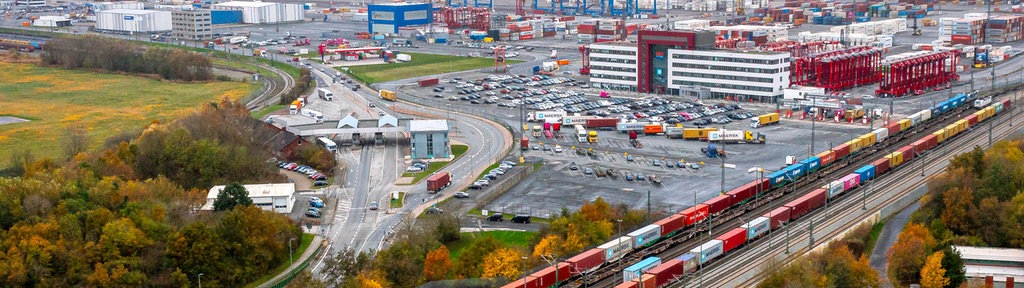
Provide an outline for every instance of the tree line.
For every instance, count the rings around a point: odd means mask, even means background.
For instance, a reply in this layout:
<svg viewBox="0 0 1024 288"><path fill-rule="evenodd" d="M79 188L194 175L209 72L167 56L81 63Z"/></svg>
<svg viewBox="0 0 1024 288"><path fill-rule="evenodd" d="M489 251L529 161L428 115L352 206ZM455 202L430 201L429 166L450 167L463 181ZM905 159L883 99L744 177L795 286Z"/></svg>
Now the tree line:
<svg viewBox="0 0 1024 288"><path fill-rule="evenodd" d="M42 63L69 69L99 69L103 70L130 73L158 75L161 79L181 81L208 81L213 80L212 63L209 58L203 55L178 49L171 49L152 47L148 47L125 40L94 35L75 35L55 38L48 41L46 49L42 53Z"/></svg>
<svg viewBox="0 0 1024 288"><path fill-rule="evenodd" d="M976 246L1010 248L1024 248L1024 197L1020 190L1024 187L1024 140L1016 138L997 142L987 150L977 147L970 151L953 157L946 171L929 181L927 194L920 200L920 207L911 217L910 222L901 233L896 243L889 249L890 257L888 272L891 282L899 288L911 284L919 284L923 287L973 287L981 284L967 283L962 266L963 260L950 246Z"/></svg>
<svg viewBox="0 0 1024 288"><path fill-rule="evenodd" d="M249 205L244 192L234 194L236 204L221 207L223 212L199 212L212 185L234 182L283 182L274 165L266 162L270 155L261 144L273 131L251 117L242 104L225 100L202 107L192 114L170 123L152 123L139 132L112 137L100 151L70 150L67 158L44 158L21 152L11 157L17 176L0 178L0 258L0 287L103 287L194 286L201 272L204 287L235 287L252 282L288 261L288 241L302 238L298 224L284 216Z"/></svg>

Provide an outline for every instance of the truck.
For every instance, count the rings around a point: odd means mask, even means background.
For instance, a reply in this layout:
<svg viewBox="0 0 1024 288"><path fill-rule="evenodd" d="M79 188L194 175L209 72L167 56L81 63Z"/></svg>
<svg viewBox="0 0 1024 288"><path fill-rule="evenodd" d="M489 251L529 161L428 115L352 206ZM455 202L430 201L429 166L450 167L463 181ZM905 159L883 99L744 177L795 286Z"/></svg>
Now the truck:
<svg viewBox="0 0 1024 288"><path fill-rule="evenodd" d="M551 50L550 59L554 59L557 58L557 50L553 49Z"/></svg>
<svg viewBox="0 0 1024 288"><path fill-rule="evenodd" d="M717 131L719 128L683 128L683 134L682 138L688 140L697 140L707 138L709 133L713 131Z"/></svg>
<svg viewBox="0 0 1024 288"><path fill-rule="evenodd" d="M318 137L317 140L318 144L319 144L325 147L328 151L333 152L331 153L337 152L337 144L332 140L326 137Z"/></svg>
<svg viewBox="0 0 1024 288"><path fill-rule="evenodd" d="M779 122L779 113L770 113L766 114L760 115L759 116L751 118L751 122L750 126L753 128L776 124Z"/></svg>
<svg viewBox="0 0 1024 288"><path fill-rule="evenodd" d="M389 101L396 101L397 97L395 92L394 91L386 90L381 90L380 89L379 94L380 99L383 99Z"/></svg>
<svg viewBox="0 0 1024 288"><path fill-rule="evenodd" d="M666 132L665 131L664 126L660 124L649 124L643 126L643 133L646 135L654 135L658 134Z"/></svg>
<svg viewBox="0 0 1024 288"><path fill-rule="evenodd" d="M757 133L746 130L723 130L717 131L710 131L707 138L709 142L732 143L745 143L764 144L766 139L765 135L761 133Z"/></svg>
<svg viewBox="0 0 1024 288"><path fill-rule="evenodd" d="M396 60L400 62L407 62L411 61L411 55L407 54L399 54L396 56Z"/></svg>
<svg viewBox="0 0 1024 288"><path fill-rule="evenodd" d="M528 113L528 121L535 122L544 122L548 119L561 119L566 117L566 112L562 111L534 111Z"/></svg>
<svg viewBox="0 0 1024 288"><path fill-rule="evenodd" d="M435 85L439 84L439 79L435 77L436 78L432 78L422 79L418 81L418 85L421 87L426 87Z"/></svg>
<svg viewBox="0 0 1024 288"><path fill-rule="evenodd" d="M593 118L591 119L586 119L585 125L587 129L610 128L614 129L619 121L619 119L615 118Z"/></svg>
<svg viewBox="0 0 1024 288"><path fill-rule="evenodd" d="M725 157L726 155L724 150L713 143L709 143L707 147L702 147L701 150L702 153L711 158Z"/></svg>
<svg viewBox="0 0 1024 288"><path fill-rule="evenodd" d="M525 136L524 136L520 139L521 149L522 150L529 150L529 139Z"/></svg>
<svg viewBox="0 0 1024 288"><path fill-rule="evenodd" d="M318 88L317 91L318 91L318 95L322 100L329 101L333 101L333 92L327 89L323 88Z"/></svg>
<svg viewBox="0 0 1024 288"><path fill-rule="evenodd" d="M299 112L302 108L304 103L297 99L298 100L293 100L291 104L289 106L289 114L294 115L299 114Z"/></svg>
<svg viewBox="0 0 1024 288"><path fill-rule="evenodd" d="M451 172L439 172L427 178L427 191L430 193L436 193L447 187L451 184Z"/></svg>
<svg viewBox="0 0 1024 288"><path fill-rule="evenodd" d="M302 109L301 111L301 115L309 117L313 119L318 123L322 123L324 121L323 114L320 112L314 110L308 109Z"/></svg>
<svg viewBox="0 0 1024 288"><path fill-rule="evenodd" d="M589 131L588 134L588 142L591 143L597 143L598 141L598 135L597 131Z"/></svg>
<svg viewBox="0 0 1024 288"><path fill-rule="evenodd" d="M253 56L258 57L267 57L267 50L262 48L258 49L254 49L253 52Z"/></svg>
<svg viewBox="0 0 1024 288"><path fill-rule="evenodd" d="M245 36L234 36L236 37L232 37L228 38L228 43L233 44L237 44L242 43L247 41L249 39Z"/></svg>
<svg viewBox="0 0 1024 288"><path fill-rule="evenodd" d="M646 124L647 123L640 123L634 122L632 123L617 123L616 126L616 130L619 132L624 133L640 131L643 131Z"/></svg>
<svg viewBox="0 0 1024 288"><path fill-rule="evenodd" d="M681 139L683 138L683 134L684 128L680 127L672 126L674 127L666 127L665 132L666 137L672 139Z"/></svg>

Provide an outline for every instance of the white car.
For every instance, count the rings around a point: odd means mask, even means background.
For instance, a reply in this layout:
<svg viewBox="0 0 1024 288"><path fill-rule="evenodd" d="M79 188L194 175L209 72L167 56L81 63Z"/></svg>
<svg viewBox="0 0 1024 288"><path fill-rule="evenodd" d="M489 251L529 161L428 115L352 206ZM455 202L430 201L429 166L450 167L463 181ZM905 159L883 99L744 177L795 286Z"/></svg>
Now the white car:
<svg viewBox="0 0 1024 288"><path fill-rule="evenodd" d="M554 149L554 150L556 153L560 153L564 151L563 150L561 146L557 145L556 145Z"/></svg>

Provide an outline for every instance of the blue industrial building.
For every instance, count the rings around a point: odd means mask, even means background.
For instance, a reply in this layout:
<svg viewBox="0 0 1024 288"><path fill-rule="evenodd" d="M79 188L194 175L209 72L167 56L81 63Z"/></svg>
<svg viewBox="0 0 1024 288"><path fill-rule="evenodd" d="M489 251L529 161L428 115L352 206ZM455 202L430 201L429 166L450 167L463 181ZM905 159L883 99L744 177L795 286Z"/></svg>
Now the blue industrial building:
<svg viewBox="0 0 1024 288"><path fill-rule="evenodd" d="M241 10L211 10L211 21L213 25L230 24L235 24L242 23L243 17Z"/></svg>
<svg viewBox="0 0 1024 288"><path fill-rule="evenodd" d="M431 23L433 19L432 14L433 9L431 3L390 3L386 4L372 4L368 5L368 32L373 33L388 33L397 34L400 27L424 25Z"/></svg>

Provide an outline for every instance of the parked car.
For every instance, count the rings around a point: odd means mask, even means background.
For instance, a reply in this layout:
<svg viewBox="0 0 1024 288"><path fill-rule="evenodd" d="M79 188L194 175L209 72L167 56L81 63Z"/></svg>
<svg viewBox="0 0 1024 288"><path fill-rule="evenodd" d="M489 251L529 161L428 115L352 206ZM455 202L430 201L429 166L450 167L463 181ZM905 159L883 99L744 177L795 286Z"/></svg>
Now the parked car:
<svg viewBox="0 0 1024 288"><path fill-rule="evenodd" d="M578 170L579 168L578 164L577 164L574 162L572 162L569 167L570 170Z"/></svg>
<svg viewBox="0 0 1024 288"><path fill-rule="evenodd" d="M324 186L328 185L328 182L324 180L317 180L315 181L314 182L314 186Z"/></svg>
<svg viewBox="0 0 1024 288"><path fill-rule="evenodd" d="M457 198L469 198L470 196L471 195L465 192L456 192L455 194L454 192L454 197Z"/></svg>
<svg viewBox="0 0 1024 288"><path fill-rule="evenodd" d="M530 221L530 216L526 215L515 215L511 220L512 223L517 223L528 224L532 221Z"/></svg>
<svg viewBox="0 0 1024 288"><path fill-rule="evenodd" d="M313 210L310 210L305 212L305 216L313 218L320 218L321 216L321 214L320 213Z"/></svg>
<svg viewBox="0 0 1024 288"><path fill-rule="evenodd" d="M369 209L372 210L377 210L379 209L379 205L377 201L373 201L369 206Z"/></svg>
<svg viewBox="0 0 1024 288"><path fill-rule="evenodd" d="M492 214L487 217L487 221L491 221L500 222L504 221L504 215L501 213L495 213L493 214Z"/></svg>
<svg viewBox="0 0 1024 288"><path fill-rule="evenodd" d="M444 212L443 209L436 207L431 207L426 210L427 215L428 214L441 214Z"/></svg>

